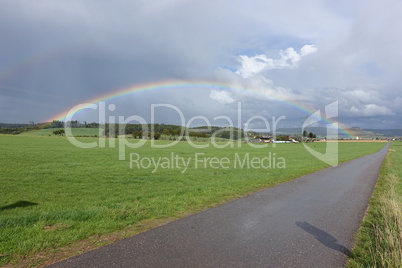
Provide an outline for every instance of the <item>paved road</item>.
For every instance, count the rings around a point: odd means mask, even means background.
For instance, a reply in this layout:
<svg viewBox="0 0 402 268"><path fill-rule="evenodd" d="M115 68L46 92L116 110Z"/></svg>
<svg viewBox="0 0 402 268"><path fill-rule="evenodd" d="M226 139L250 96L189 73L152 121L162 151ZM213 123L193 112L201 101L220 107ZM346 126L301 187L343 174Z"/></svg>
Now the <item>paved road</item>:
<svg viewBox="0 0 402 268"><path fill-rule="evenodd" d="M386 145L380 152L351 161L289 182L179 220L107 246L55 264L50 267L203 267L340 267L344 265L353 243L353 237L359 227L388 148Z"/></svg>

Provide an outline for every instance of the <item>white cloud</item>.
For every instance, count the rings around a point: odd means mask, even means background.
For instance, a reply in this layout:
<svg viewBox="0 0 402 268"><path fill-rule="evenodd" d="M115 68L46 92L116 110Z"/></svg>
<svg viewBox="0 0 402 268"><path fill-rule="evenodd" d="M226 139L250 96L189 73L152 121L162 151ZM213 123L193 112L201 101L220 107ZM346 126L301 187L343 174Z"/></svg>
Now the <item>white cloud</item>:
<svg viewBox="0 0 402 268"><path fill-rule="evenodd" d="M210 97L210 98L219 102L223 104L233 103L235 100L231 95L229 92L225 91L211 90Z"/></svg>
<svg viewBox="0 0 402 268"><path fill-rule="evenodd" d="M262 54L250 57L245 55L238 56L238 60L241 64L241 67L235 72L244 78L249 78L264 71L276 69L288 69L295 68L304 56L314 53L318 50L315 45L306 45L301 48L300 54L291 47L290 47L285 50L279 50L280 59L276 59L268 58L266 55Z"/></svg>
<svg viewBox="0 0 402 268"><path fill-rule="evenodd" d="M249 57L245 55L241 55L239 56L239 60L241 63L241 68L240 68L235 72L245 78L247 78L251 77L260 72L264 69L271 65L272 67L273 63L273 59L268 58L264 55L257 55L253 57Z"/></svg>
<svg viewBox="0 0 402 268"><path fill-rule="evenodd" d="M302 57L307 55L313 53L317 52L318 49L317 49L316 45L312 44L313 45L306 45L301 48L301 55Z"/></svg>
<svg viewBox="0 0 402 268"><path fill-rule="evenodd" d="M346 98L350 100L354 100L356 102L369 103L378 102L379 100L376 93L371 90L369 92L368 90L364 91L361 89L357 89L355 90L346 92L343 94L344 98Z"/></svg>
<svg viewBox="0 0 402 268"><path fill-rule="evenodd" d="M354 116L361 117L371 117L378 116L391 115L395 115L389 108L375 104L367 104L360 107L352 106L350 110L353 114Z"/></svg>
<svg viewBox="0 0 402 268"><path fill-rule="evenodd" d="M301 60L301 56L291 47L283 51L281 50L279 53L281 57L279 60L274 61L275 64L273 65L271 69L281 69L292 68L296 67L296 64Z"/></svg>

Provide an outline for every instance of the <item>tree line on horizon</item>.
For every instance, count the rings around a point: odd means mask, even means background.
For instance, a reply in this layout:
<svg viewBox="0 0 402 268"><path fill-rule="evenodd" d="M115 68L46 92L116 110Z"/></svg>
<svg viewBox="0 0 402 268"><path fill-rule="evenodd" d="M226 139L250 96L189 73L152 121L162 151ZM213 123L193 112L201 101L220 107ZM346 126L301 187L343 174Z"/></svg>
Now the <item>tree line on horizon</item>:
<svg viewBox="0 0 402 268"><path fill-rule="evenodd" d="M103 127L105 128L103 136L110 137L115 136L118 134L130 135L134 138L159 139L162 137L165 138L173 139L183 134L191 137L192 138L210 138L213 134L216 138L231 139L236 140L244 138L247 136L244 130L235 127L201 126L187 129L186 127L170 124L147 124L144 130L142 124L126 124L122 134L120 130L121 125L117 124L112 124L106 123ZM65 134L63 129L65 126L73 128L98 128L102 126L96 122L87 123L86 121L82 122L75 120L65 122L61 120L53 120L52 122L38 123L31 122L28 124L10 124L0 123L0 134L18 134L32 130L47 129L56 129L51 132L55 135L63 136ZM302 137L312 139L316 138L316 134L304 132ZM289 140L290 135L277 135L276 140ZM262 133L248 132L248 135L257 136Z"/></svg>
<svg viewBox="0 0 402 268"><path fill-rule="evenodd" d="M124 133L121 133L120 129L121 125L117 124L111 124L107 123L103 126L105 129L103 135L109 137L118 134L130 135L134 138L139 138L158 139L163 136L174 137L179 136L183 133L195 138L208 138L214 135L218 138L231 139L245 138L245 132L241 129L230 127L231 128L224 127L212 126L208 128L204 126L200 127L188 128L177 125L167 124L147 124L144 130L142 124L126 124L124 127ZM53 120L52 122L40 123L36 124L32 122L28 124L12 124L0 123L0 134L18 134L29 131L44 129L55 129L52 133L55 135L64 135L64 131L60 130L66 126L73 128L98 128L102 126L98 123L94 122L88 123L86 121L82 122L75 120L65 122L61 120Z"/></svg>

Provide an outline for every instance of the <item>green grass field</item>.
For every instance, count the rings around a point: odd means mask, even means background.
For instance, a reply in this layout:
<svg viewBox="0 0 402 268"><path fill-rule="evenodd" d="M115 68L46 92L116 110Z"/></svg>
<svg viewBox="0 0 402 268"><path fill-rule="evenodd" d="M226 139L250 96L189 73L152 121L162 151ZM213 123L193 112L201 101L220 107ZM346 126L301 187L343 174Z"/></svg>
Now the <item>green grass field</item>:
<svg viewBox="0 0 402 268"><path fill-rule="evenodd" d="M402 142L392 142L389 152L384 164L370 203L368 212L358 233L356 246L353 251L347 267L390 267L402 267L402 165Z"/></svg>
<svg viewBox="0 0 402 268"><path fill-rule="evenodd" d="M234 198L302 176L327 167L327 165L311 156L304 148L302 144L279 144L262 149L254 149L247 144L237 147L195 149L186 142L181 142L173 147L157 149L151 148L149 140L143 147L136 149L126 148L126 161L119 160L118 148L109 148L107 142L105 148L82 149L74 146L64 137L44 137L12 136L2 135L0 139L0 161L1 165L0 182L0 266L10 262L21 266L21 261L34 260L38 255L45 256L58 252L60 248L84 239L121 230L130 230L129 235L145 229L139 227L163 219L173 219L220 204ZM191 160L187 170L176 168L159 168L152 174L153 168L139 168L135 165L131 169L129 153L135 153L142 159L148 159L162 157L166 160L173 156ZM384 146L384 143L339 143L340 162L375 152ZM243 160L248 153L250 161L257 160L251 166L233 167L237 157ZM258 168L258 160L268 156L271 152L271 168ZM212 157L226 160L228 168L218 168ZM320 151L325 151L325 143L316 143L308 145ZM199 159L211 158L207 161L195 163L195 154L199 154ZM81 138L81 141L89 142L98 141L94 138ZM30 261L28 265L38 265L41 261ZM159 146L168 141L158 141ZM285 166L278 164L283 159ZM267 158L264 166L268 166ZM144 161L144 167L149 163ZM71 254L78 253L73 250Z"/></svg>

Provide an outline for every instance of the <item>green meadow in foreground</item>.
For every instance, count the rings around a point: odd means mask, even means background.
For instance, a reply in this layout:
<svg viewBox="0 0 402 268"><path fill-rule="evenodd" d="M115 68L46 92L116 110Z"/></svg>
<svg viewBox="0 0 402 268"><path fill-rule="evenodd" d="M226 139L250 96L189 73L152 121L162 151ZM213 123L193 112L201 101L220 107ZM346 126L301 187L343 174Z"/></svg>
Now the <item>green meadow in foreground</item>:
<svg viewBox="0 0 402 268"><path fill-rule="evenodd" d="M402 142L392 142L390 150L384 164L378 181L372 197L367 215L359 231L356 246L348 263L348 267L402 267L402 165Z"/></svg>
<svg viewBox="0 0 402 268"><path fill-rule="evenodd" d="M125 160L119 160L118 148L109 148L107 141L105 148L82 149L74 146L64 137L36 137L10 136L2 135L0 139L1 154L0 193L0 266L10 262L18 266L22 262L58 252L60 248L85 239L122 230L131 230L128 235L144 230L141 225L156 226L148 223L178 218L253 192L320 170L328 166L308 153L302 144L279 144L258 150L243 142L239 148L236 142L234 147L197 149L184 142L180 142L173 147L154 149L148 140L141 148L134 149L126 148ZM343 162L378 151L385 143L339 143L339 161ZM190 159L187 169L166 165L154 170L151 160L160 158L164 160L171 159ZM314 150L325 151L325 143L309 144ZM96 142L96 138L80 138L85 142ZM33 261L28 265L38 265L42 261ZM168 141L158 141L158 145L165 145ZM220 159L225 163L216 163ZM77 254L73 247L72 254ZM264 158L262 165L258 162Z"/></svg>

